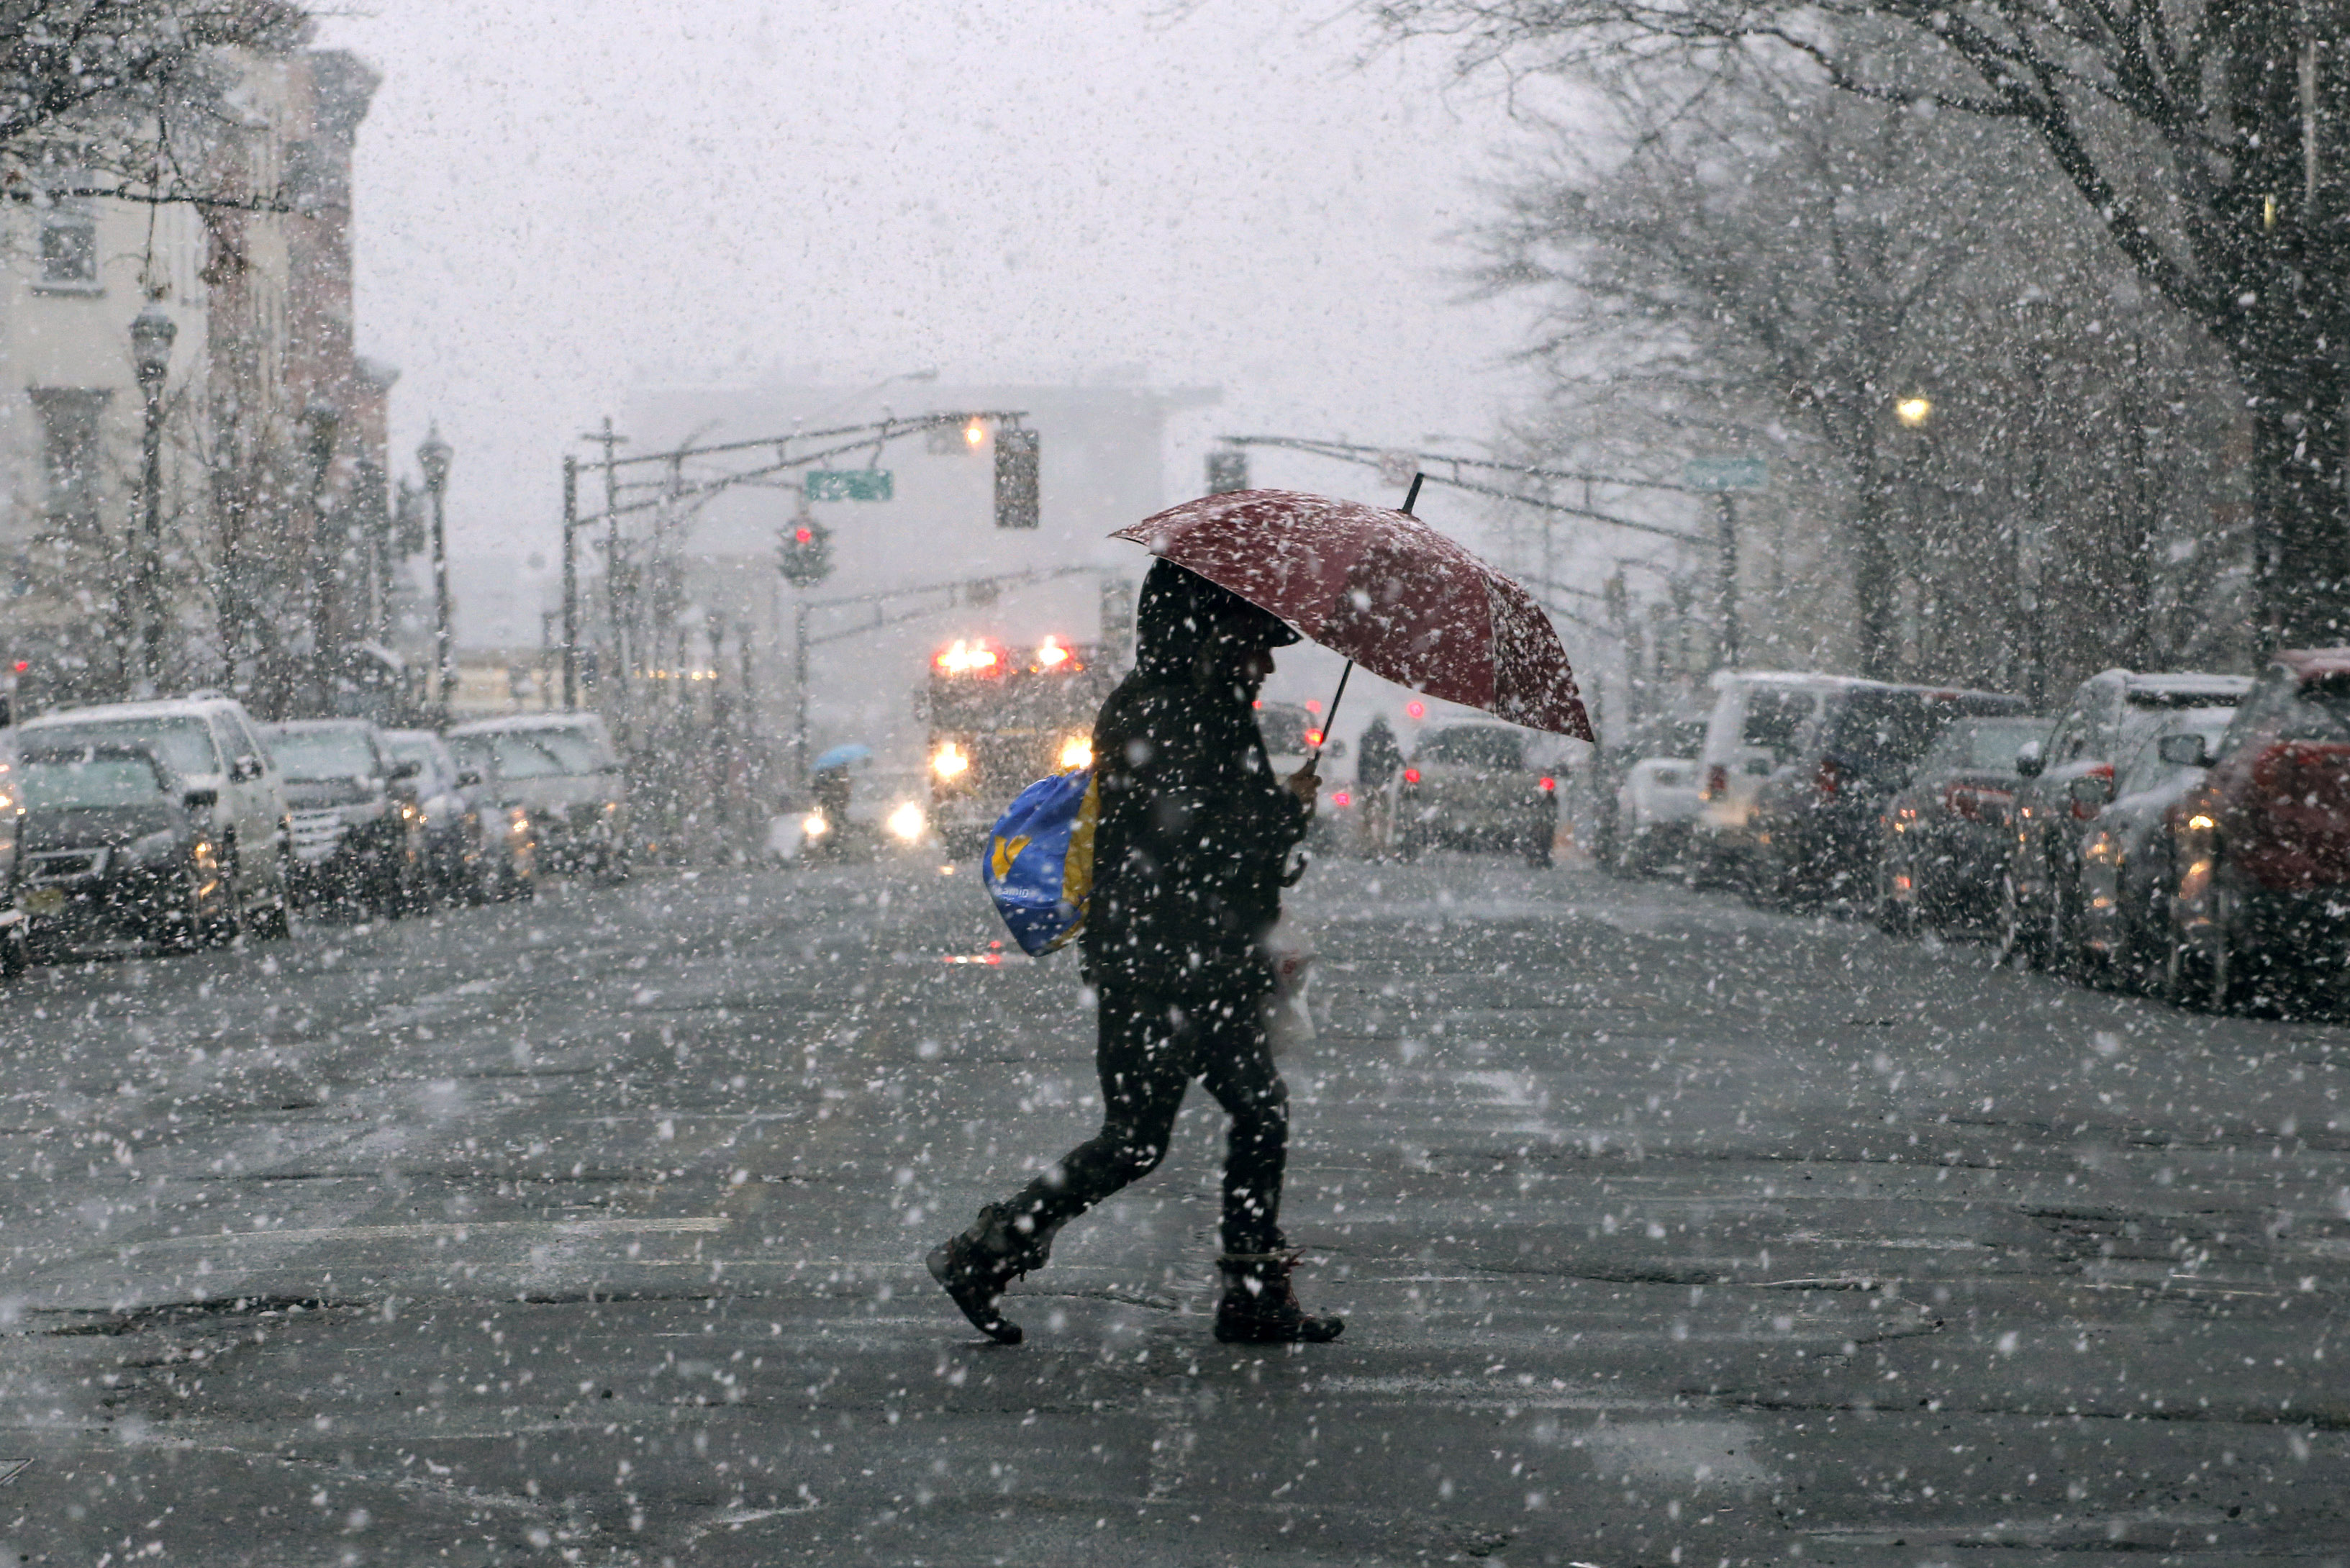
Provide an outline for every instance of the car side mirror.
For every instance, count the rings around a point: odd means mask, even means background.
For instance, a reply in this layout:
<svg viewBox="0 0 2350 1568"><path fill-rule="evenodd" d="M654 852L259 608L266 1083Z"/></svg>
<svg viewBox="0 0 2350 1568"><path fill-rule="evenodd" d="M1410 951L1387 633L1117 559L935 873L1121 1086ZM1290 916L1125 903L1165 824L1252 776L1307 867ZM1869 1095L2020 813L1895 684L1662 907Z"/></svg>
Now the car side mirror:
<svg viewBox="0 0 2350 1568"><path fill-rule="evenodd" d="M2043 772L2045 764L2041 742L2034 741L2026 742L2020 748L2015 759L2015 772L2023 778L2036 778Z"/></svg>
<svg viewBox="0 0 2350 1568"><path fill-rule="evenodd" d="M214 789L207 787L186 790L182 797L185 807L191 811L210 809L217 805L218 792Z"/></svg>
<svg viewBox="0 0 2350 1568"><path fill-rule="evenodd" d="M232 781L241 783L261 776L264 771L264 765L258 757L251 754L245 754L235 759L231 765L230 775Z"/></svg>
<svg viewBox="0 0 2350 1568"><path fill-rule="evenodd" d="M2158 753L2163 761L2173 765L2186 767L2209 767L2213 760L2205 736L2199 732L2184 732L2163 735L2157 742Z"/></svg>
<svg viewBox="0 0 2350 1568"><path fill-rule="evenodd" d="M397 762L391 768L389 776L391 781L413 779L422 772L422 763L419 761L411 759Z"/></svg>
<svg viewBox="0 0 2350 1568"><path fill-rule="evenodd" d="M2106 804L2113 798L2114 781L2100 774L2091 774L2074 777L2067 784L2067 794L2072 800L2081 805L2100 805Z"/></svg>
<svg viewBox="0 0 2350 1568"><path fill-rule="evenodd" d="M454 780L459 788L469 788L478 786L484 783L484 775L476 769L464 769L458 772Z"/></svg>

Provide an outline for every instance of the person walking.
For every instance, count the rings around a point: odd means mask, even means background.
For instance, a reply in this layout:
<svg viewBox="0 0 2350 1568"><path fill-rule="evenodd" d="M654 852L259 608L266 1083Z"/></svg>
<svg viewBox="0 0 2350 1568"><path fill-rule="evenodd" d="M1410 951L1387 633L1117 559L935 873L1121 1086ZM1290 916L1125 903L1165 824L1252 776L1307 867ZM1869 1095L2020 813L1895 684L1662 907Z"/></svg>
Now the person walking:
<svg viewBox="0 0 2350 1568"><path fill-rule="evenodd" d="M1091 891L1079 942L1086 979L1097 996L1097 1064L1106 1111L1100 1130L1007 1200L984 1206L974 1223L929 1253L927 1267L971 1322L1000 1344L1020 1344L1023 1331L998 1310L1005 1287L1045 1262L1064 1224L1152 1170L1162 1161L1189 1083L1200 1078L1232 1119L1222 1184L1222 1287L1213 1333L1225 1343L1329 1342L1342 1332L1342 1319L1305 1314L1289 1282L1296 1259L1278 1224L1288 1119L1286 1090L1268 1050L1262 1012L1274 981L1262 940L1278 916L1286 853L1305 836L1320 781L1311 762L1284 781L1272 773L1253 702L1273 666L1272 650L1298 639L1279 618L1183 567L1161 559L1149 572L1138 604L1136 667L1106 701L1092 735L1099 800Z"/></svg>
<svg viewBox="0 0 2350 1568"><path fill-rule="evenodd" d="M1395 736L1384 715L1375 716L1359 738L1357 769L1357 788L1364 805L1366 850L1375 856L1385 856L1391 837L1391 784L1403 764L1403 756Z"/></svg>

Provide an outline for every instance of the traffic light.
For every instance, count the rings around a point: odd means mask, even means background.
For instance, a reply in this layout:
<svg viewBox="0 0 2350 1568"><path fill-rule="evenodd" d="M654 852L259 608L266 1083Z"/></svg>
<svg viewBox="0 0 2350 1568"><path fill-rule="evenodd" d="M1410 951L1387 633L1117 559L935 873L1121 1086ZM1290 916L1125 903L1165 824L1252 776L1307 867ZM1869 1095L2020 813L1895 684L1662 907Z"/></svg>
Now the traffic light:
<svg viewBox="0 0 2350 1568"><path fill-rule="evenodd" d="M1234 447L1211 451L1206 458L1206 493L1212 495L1243 491L1250 488L1247 454L1244 449Z"/></svg>
<svg viewBox="0 0 2350 1568"><path fill-rule="evenodd" d="M779 551L781 574L795 586L805 589L822 582L832 572L831 530L807 514L802 514L786 531Z"/></svg>
<svg viewBox="0 0 2350 1568"><path fill-rule="evenodd" d="M996 527L1035 530L1040 524L1039 481L1039 436L1035 431L1009 426L995 431L994 508Z"/></svg>

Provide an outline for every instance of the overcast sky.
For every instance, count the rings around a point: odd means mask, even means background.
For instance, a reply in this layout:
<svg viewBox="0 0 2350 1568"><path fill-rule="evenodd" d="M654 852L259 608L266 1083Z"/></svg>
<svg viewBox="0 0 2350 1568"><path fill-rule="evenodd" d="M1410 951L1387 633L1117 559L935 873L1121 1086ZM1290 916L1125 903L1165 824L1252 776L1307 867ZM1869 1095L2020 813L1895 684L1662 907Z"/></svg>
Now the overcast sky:
<svg viewBox="0 0 2350 1568"><path fill-rule="evenodd" d="M1503 361L1517 339L1516 308L1455 305L1463 253L1447 237L1477 212L1474 182L1511 130L1489 90L1449 88L1440 53L1364 55L1366 35L1336 0L1315 12L1226 0L1183 10L1144 0L1035 0L1015 6L853 0L824 7L737 0L661 6L597 0L382 0L376 12L328 20L321 42L359 51L386 78L360 134L356 199L360 349L400 368L392 444L401 470L432 417L456 448L450 506L457 551L554 551L559 462L568 438L621 403L634 380L803 379L853 385L934 364L947 381L1087 379L1130 365L1155 385L1222 385L1223 408L1181 437L1170 477L1217 429L1326 435L1384 443L1482 435L1525 384ZM1345 487L1327 468L1260 463L1258 482Z"/></svg>

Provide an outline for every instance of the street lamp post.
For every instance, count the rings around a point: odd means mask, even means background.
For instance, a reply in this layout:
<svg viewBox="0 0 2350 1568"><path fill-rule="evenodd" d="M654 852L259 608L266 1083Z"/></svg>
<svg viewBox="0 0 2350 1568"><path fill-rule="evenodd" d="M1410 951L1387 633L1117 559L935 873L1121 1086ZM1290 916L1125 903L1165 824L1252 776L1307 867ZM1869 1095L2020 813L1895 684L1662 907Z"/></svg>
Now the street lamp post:
<svg viewBox="0 0 2350 1568"><path fill-rule="evenodd" d="M436 421L416 452L432 504L432 549L436 607L435 662L437 674L440 722L447 723L456 680L445 525L445 495L452 455L451 446L439 435Z"/></svg>
<svg viewBox="0 0 2350 1568"><path fill-rule="evenodd" d="M152 301L133 318L130 328L134 370L143 397L142 467L142 529L138 566L142 677L151 690L160 676L165 620L161 587L161 446L164 389L177 324Z"/></svg>

